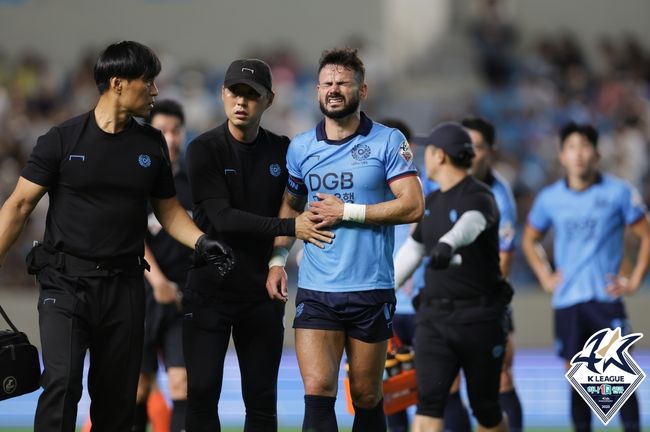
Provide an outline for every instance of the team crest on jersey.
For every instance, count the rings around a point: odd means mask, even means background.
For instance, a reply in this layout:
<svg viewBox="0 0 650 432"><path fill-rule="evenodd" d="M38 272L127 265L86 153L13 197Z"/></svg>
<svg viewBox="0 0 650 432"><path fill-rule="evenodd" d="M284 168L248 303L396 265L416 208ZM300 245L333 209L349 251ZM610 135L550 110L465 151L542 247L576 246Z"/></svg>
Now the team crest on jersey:
<svg viewBox="0 0 650 432"><path fill-rule="evenodd" d="M149 167L151 164L151 159L149 155L144 154L140 154L138 158L139 165L145 168Z"/></svg>
<svg viewBox="0 0 650 432"><path fill-rule="evenodd" d="M413 158L413 154L407 141L405 140L400 144L400 148L399 151L400 155L407 163L411 162Z"/></svg>
<svg viewBox="0 0 650 432"><path fill-rule="evenodd" d="M281 172L281 168L279 164L275 163L269 165L269 171L272 176L276 177L280 176Z"/></svg>
<svg viewBox="0 0 650 432"><path fill-rule="evenodd" d="M570 383L605 425L610 421L645 378L645 374L630 355L628 349L638 340L644 336L640 333L634 333L621 337L621 328L612 329L606 328L595 333L589 338L580 352L575 355L571 361L571 367L565 376Z"/></svg>
<svg viewBox="0 0 650 432"><path fill-rule="evenodd" d="M355 160L360 162L366 160L370 156L371 152L371 150L369 146L365 144L361 143L359 143L352 148L351 154L352 156Z"/></svg>

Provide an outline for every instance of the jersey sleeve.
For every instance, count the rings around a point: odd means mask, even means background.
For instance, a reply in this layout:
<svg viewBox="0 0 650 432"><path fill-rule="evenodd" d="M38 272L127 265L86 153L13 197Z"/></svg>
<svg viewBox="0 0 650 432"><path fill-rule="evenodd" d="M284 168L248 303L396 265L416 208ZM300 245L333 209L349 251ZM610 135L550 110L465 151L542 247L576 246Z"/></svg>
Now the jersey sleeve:
<svg viewBox="0 0 650 432"><path fill-rule="evenodd" d="M60 134L56 128L52 128L46 134L39 137L35 146L24 168L21 173L22 177L32 182L48 188L57 182L62 156L63 158L62 144Z"/></svg>
<svg viewBox="0 0 650 432"><path fill-rule="evenodd" d="M214 155L210 148L208 141L200 140L196 140L190 143L187 153L187 166L192 195L194 204L198 204L208 199L230 199L230 195L228 190L226 177L229 173Z"/></svg>
<svg viewBox="0 0 650 432"><path fill-rule="evenodd" d="M528 215L527 221L530 226L540 232L544 232L552 225L552 221L550 215L547 210L545 202L546 202L546 195L543 191L537 197L534 202Z"/></svg>
<svg viewBox="0 0 650 432"><path fill-rule="evenodd" d="M160 168L156 182L150 196L159 199L163 199L170 198L176 195L176 191L168 149L163 136L160 132L160 155L161 161Z"/></svg>
<svg viewBox="0 0 650 432"><path fill-rule="evenodd" d="M625 223L629 225L635 223L647 214L647 208L640 193L635 187L630 184L626 184L627 187L622 195L622 210Z"/></svg>
<svg viewBox="0 0 650 432"><path fill-rule="evenodd" d="M501 252L508 252L513 250L514 246L516 219L516 206L513 195L510 190L505 188L499 189L499 193L495 192L495 200L500 213L499 232L499 246Z"/></svg>
<svg viewBox="0 0 650 432"><path fill-rule="evenodd" d="M286 158L288 175L287 184L287 190L294 195L306 196L308 192L303 177L303 173L301 172L300 159L300 150L302 147L297 136L289 145Z"/></svg>
<svg viewBox="0 0 650 432"><path fill-rule="evenodd" d="M408 142L402 133L398 129L394 129L389 133L385 157L385 172L386 178L389 183L403 177L413 175L417 175L417 170L414 163L414 158Z"/></svg>

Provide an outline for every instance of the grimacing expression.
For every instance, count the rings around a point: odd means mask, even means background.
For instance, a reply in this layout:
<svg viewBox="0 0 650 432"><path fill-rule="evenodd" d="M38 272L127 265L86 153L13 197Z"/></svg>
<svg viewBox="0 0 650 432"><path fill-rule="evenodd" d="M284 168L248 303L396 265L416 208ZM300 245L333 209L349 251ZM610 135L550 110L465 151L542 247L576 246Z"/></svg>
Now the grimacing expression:
<svg viewBox="0 0 650 432"><path fill-rule="evenodd" d="M578 178L587 178L596 171L599 158L599 154L594 146L584 135L577 133L571 133L564 141L559 156L560 162L566 170L569 177Z"/></svg>
<svg viewBox="0 0 650 432"><path fill-rule="evenodd" d="M229 121L236 127L244 127L250 125L258 125L261 119L262 113L272 104L272 99L269 94L261 95L251 87L245 84L236 84L226 88L222 87L222 97L225 113Z"/></svg>
<svg viewBox="0 0 650 432"><path fill-rule="evenodd" d="M321 70L319 74L319 82L317 86L318 99L321 112L327 117L333 119L337 119L344 118L356 112L359 107L360 101L366 97L367 87L365 83L360 84L357 80L356 73L352 70L340 65L325 65Z"/></svg>
<svg viewBox="0 0 650 432"><path fill-rule="evenodd" d="M155 115L151 120L151 125L155 128L159 129L163 134L168 148L171 163L175 164L180 154L186 136L185 129L180 119L174 115L160 113Z"/></svg>

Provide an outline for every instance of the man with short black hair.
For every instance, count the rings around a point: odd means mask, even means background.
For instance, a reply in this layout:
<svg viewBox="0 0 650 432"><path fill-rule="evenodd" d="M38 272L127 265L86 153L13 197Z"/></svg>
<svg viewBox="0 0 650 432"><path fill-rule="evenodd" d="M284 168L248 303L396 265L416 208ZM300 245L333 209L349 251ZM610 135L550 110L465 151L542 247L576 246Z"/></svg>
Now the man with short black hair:
<svg viewBox="0 0 650 432"><path fill-rule="evenodd" d="M306 243L300 269L294 326L296 333L296 351L305 390L304 431L330 432L338 430L334 408L339 367L344 349L347 354L351 395L355 410L353 431L385 431L382 382L388 340L392 335L392 318L395 306L393 264L394 225L414 222L422 216L423 195L408 143L401 132L374 122L360 111L360 103L368 93L363 63L354 49L335 49L323 52L319 64L317 92L319 105L324 118L315 128L298 135L292 140L287 157L289 176L281 216L301 214L309 202L308 213L318 228L330 227L336 234L336 241L321 248ZM267 285L269 296L280 300L286 297L286 276L283 259L271 261ZM278 256L286 255L292 239L278 238L275 243Z"/></svg>
<svg viewBox="0 0 650 432"><path fill-rule="evenodd" d="M274 97L271 72L267 63L257 59L241 59L232 62L226 72L221 92L227 121L193 140L188 147L187 161L194 206L194 220L209 234L232 245L238 260L237 268L223 281L204 269L193 269L189 274L184 296L183 348L188 376L188 404L186 430L190 432L220 430L218 407L224 370L224 359L232 335L240 367L242 391L246 412L244 431L277 431L277 379L283 344L284 327L283 322L285 296L281 303L269 300L265 287L268 264L272 254L274 236L291 235L318 244L331 241L332 233L317 229L306 213L296 218L277 218L287 180L286 155L289 139L260 127L262 115L272 104Z"/></svg>
<svg viewBox="0 0 650 432"><path fill-rule="evenodd" d="M505 342L505 334L502 323L509 292L502 278L499 266L498 231L499 215L494 198L488 187L468 174L474 154L471 138L460 124L448 122L435 127L426 141L425 160L427 177L437 182L440 188L427 196L425 215L396 257L396 288L416 270L425 254L430 256L425 278L425 285L416 298L415 364L418 389L418 408L413 424L413 432L442 431L444 410L451 386L461 367L465 375L471 407L478 422L480 431L507 431L507 420L502 414L498 399L499 379Z"/></svg>
<svg viewBox="0 0 650 432"><path fill-rule="evenodd" d="M97 59L94 71L100 97L94 109L53 128L39 139L12 193L0 210L0 263L19 235L27 218L45 193L50 195L44 242L33 248L27 258L28 272L36 274L41 289L38 306L44 372L42 382L44 390L39 399L33 428L37 432L71 432L75 430L78 402L81 396L85 351L90 350L88 389L91 398L90 413L94 431L128 432L132 425L136 391L142 353L144 302L143 270L148 266L143 256L149 202L163 228L188 248L195 248L196 265L201 261L216 264L208 269L225 277L233 265L232 255L227 247L204 236L177 201L164 138L157 129L137 123L133 117L147 117L158 93L154 80L160 70L159 60L149 48L136 42L125 41L108 46Z"/></svg>
<svg viewBox="0 0 650 432"><path fill-rule="evenodd" d="M567 369L573 356L582 350L589 337L601 329L620 327L623 334L632 333L622 296L634 294L639 288L650 264L650 227L646 207L639 193L629 184L598 169L599 154L597 149L598 132L592 125L570 122L560 130L559 161L566 171L566 177L542 189L536 198L529 213L522 241L522 249L543 290L552 294L557 354L566 361ZM591 431L591 410L576 391L571 389L571 414L574 430L581 432ZM638 399L634 393L619 409L625 432L641 431ZM623 251L623 237L626 226L639 241L635 264L629 274L622 269ZM550 263L541 244L545 234L552 226L554 230L554 266Z"/></svg>

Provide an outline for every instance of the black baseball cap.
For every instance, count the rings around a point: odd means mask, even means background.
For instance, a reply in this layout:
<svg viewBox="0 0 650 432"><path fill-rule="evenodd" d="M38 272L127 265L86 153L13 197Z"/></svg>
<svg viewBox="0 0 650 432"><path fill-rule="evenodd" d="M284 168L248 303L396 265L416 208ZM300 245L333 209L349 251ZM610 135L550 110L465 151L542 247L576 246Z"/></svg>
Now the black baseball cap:
<svg viewBox="0 0 650 432"><path fill-rule="evenodd" d="M248 85L261 95L267 92L272 93L272 84L271 71L269 65L263 61L258 59L238 59L231 63L226 72L223 86L227 88L236 84L244 84Z"/></svg>
<svg viewBox="0 0 650 432"><path fill-rule="evenodd" d="M435 127L427 137L417 139L421 144L434 146L441 149L450 156L455 157L461 157L465 155L474 156L475 154L469 133L463 128L461 124L454 122L445 122Z"/></svg>

